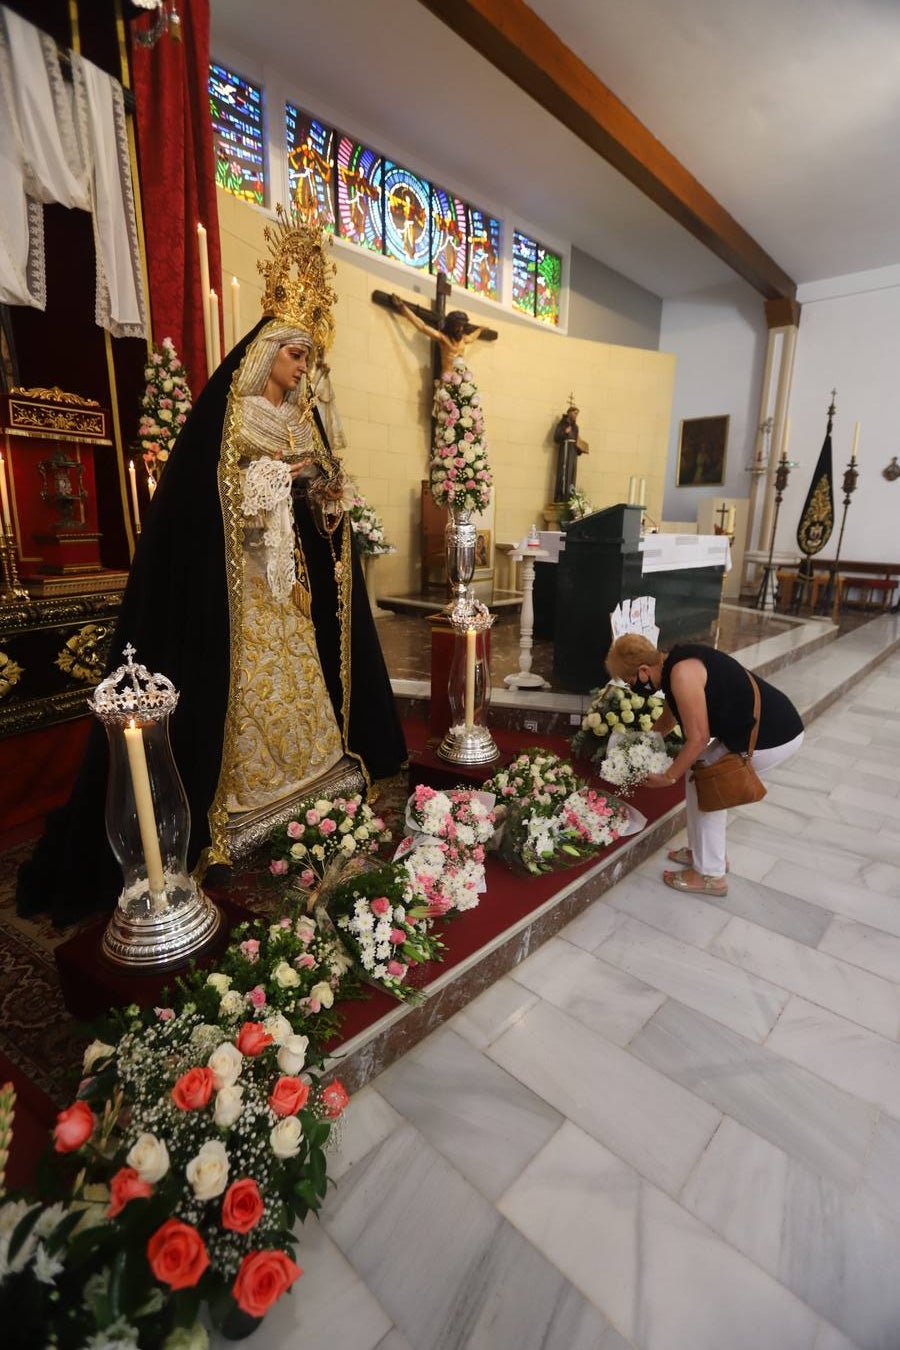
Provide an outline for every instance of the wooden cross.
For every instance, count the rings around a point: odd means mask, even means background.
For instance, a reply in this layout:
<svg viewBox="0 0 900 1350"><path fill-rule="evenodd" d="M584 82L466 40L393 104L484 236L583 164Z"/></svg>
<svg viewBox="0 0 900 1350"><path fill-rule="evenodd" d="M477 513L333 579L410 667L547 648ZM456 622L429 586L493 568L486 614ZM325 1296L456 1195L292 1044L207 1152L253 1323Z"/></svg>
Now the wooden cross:
<svg viewBox="0 0 900 1350"><path fill-rule="evenodd" d="M719 518L719 527L720 533L726 533L725 524L729 513L729 509L725 503L723 502L716 513Z"/></svg>
<svg viewBox="0 0 900 1350"><path fill-rule="evenodd" d="M447 312L447 303L452 291L452 286L445 273L439 272L435 279L436 283L435 300L431 309L408 302L403 302L423 321L440 332ZM376 289L372 294L372 301L396 313L391 294ZM442 373L441 352L437 343L433 343L433 379L439 379ZM496 331L482 327L478 340L493 341L499 337ZM467 323L465 332L473 332L478 325Z"/></svg>

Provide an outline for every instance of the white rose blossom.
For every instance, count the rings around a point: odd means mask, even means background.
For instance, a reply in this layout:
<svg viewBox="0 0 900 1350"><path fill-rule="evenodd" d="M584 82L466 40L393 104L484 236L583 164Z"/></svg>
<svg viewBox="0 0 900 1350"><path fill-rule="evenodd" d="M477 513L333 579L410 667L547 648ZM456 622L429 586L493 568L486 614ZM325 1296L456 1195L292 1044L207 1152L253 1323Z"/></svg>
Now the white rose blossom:
<svg viewBox="0 0 900 1350"><path fill-rule="evenodd" d="M241 1073L244 1057L234 1044L229 1041L223 1041L212 1053L207 1061L208 1067L212 1070L214 1087L218 1090L234 1085Z"/></svg>
<svg viewBox="0 0 900 1350"><path fill-rule="evenodd" d="M151 1133L144 1133L136 1141L126 1156L126 1161L138 1174L140 1179L151 1184L156 1184L169 1170L170 1162L168 1152L164 1142Z"/></svg>
<svg viewBox="0 0 900 1350"><path fill-rule="evenodd" d="M264 1023L264 1029L272 1037L275 1044L281 1046L293 1033L293 1029L290 1023L284 1015L276 1012L266 1019Z"/></svg>
<svg viewBox="0 0 900 1350"><path fill-rule="evenodd" d="M309 999L318 1001L321 1006L325 1008L332 1008L334 1001L334 992L328 982L323 981L316 984L310 991Z"/></svg>
<svg viewBox="0 0 900 1350"><path fill-rule="evenodd" d="M224 1144L219 1140L211 1140L202 1145L198 1153L187 1165L185 1173L197 1199L202 1200L212 1199L222 1194L226 1189L229 1172L229 1160Z"/></svg>
<svg viewBox="0 0 900 1350"><path fill-rule="evenodd" d="M281 960L272 971L272 978L279 987L284 989L297 987L301 981L300 974L285 960Z"/></svg>
<svg viewBox="0 0 900 1350"><path fill-rule="evenodd" d="M271 1131L269 1137L271 1147L276 1156L280 1158L287 1158L294 1157L299 1151L303 1134L302 1125L296 1116L287 1116L280 1120Z"/></svg>
<svg viewBox="0 0 900 1350"><path fill-rule="evenodd" d="M237 1122L243 1110L243 1087L236 1085L227 1085L218 1091L215 1099L213 1119L216 1125L223 1128L228 1128Z"/></svg>
<svg viewBox="0 0 900 1350"><path fill-rule="evenodd" d="M291 1034L284 1041L277 1054L277 1063L284 1073L290 1075L295 1075L303 1069L309 1042L308 1037L295 1034Z"/></svg>

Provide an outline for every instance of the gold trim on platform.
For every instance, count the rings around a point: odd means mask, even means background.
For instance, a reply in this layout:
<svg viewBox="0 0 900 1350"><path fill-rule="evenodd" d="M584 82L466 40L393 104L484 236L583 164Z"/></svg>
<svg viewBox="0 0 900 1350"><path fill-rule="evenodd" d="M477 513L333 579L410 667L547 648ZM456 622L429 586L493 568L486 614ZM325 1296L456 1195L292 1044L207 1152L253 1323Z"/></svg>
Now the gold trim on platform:
<svg viewBox="0 0 900 1350"><path fill-rule="evenodd" d="M14 386L9 392L11 396L19 396L60 403L73 404L88 407L100 407L99 402L61 389L57 385L49 388L41 387L30 387Z"/></svg>
<svg viewBox="0 0 900 1350"><path fill-rule="evenodd" d="M24 403L9 397L9 432L17 435L17 429L24 428L34 434L47 436L51 433L75 434L83 439L106 438L107 432L105 413L98 408L97 412L69 410L41 403Z"/></svg>

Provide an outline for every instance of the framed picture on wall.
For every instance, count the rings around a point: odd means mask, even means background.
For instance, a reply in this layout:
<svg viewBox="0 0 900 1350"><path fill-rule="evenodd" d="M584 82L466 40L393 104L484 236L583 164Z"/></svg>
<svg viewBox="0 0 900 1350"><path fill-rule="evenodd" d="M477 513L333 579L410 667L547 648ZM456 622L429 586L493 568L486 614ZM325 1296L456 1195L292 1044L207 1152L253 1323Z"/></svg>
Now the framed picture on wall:
<svg viewBox="0 0 900 1350"><path fill-rule="evenodd" d="M725 462L730 416L722 415L682 420L676 474L676 487L688 487L722 485L724 481Z"/></svg>

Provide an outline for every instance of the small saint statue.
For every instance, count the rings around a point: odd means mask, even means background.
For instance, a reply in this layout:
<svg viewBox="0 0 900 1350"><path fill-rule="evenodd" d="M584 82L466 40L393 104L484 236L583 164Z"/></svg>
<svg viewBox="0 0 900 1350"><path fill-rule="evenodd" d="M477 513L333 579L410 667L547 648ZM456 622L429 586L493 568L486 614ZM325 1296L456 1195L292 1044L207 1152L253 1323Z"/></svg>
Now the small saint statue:
<svg viewBox="0 0 900 1350"><path fill-rule="evenodd" d="M589 452L587 443L581 440L577 420L580 411L571 400L570 394L570 401L565 413L561 416L553 434L554 442L557 448L556 468L553 499L556 503L566 503L576 483L577 465L578 456Z"/></svg>

